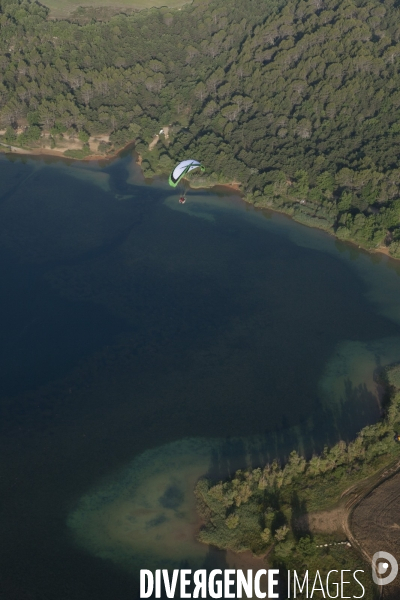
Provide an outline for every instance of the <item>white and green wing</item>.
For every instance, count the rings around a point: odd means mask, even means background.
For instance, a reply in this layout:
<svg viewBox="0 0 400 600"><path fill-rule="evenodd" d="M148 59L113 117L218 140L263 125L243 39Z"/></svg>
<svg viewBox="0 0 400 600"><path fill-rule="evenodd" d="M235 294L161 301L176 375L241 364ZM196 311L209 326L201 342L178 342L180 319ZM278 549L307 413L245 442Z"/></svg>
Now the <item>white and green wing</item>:
<svg viewBox="0 0 400 600"><path fill-rule="evenodd" d="M190 160L185 160L180 162L174 169L171 173L169 177L169 183L172 187L176 187L182 178L189 172L199 167L203 171L205 170L204 166L198 161L193 159L188 159Z"/></svg>

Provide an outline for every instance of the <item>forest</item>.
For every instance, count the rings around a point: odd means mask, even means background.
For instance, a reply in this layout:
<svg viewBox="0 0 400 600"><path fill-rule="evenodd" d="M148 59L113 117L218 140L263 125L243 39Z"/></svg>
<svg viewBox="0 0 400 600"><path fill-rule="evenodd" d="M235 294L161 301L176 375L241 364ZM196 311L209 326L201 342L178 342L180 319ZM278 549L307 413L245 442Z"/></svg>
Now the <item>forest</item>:
<svg viewBox="0 0 400 600"><path fill-rule="evenodd" d="M200 541L225 549L231 549L237 552L249 550L256 554L268 556L268 563L285 570L296 570L302 573L307 569L318 571L325 575L332 569L366 569L361 557L341 539L338 544L338 535L313 535L299 526L301 517L313 511L330 510L338 506L345 490L357 483L372 477L399 458L400 444L393 441L393 432L400 429L400 364L386 369L381 373L382 381L389 393L390 398L383 417L377 424L365 427L353 441L347 444L342 441L307 460L293 450L283 466L276 461L261 468L237 471L231 480L216 482L201 478L196 487L198 507L203 523L199 536ZM376 598L370 579L365 598ZM300 594L299 598L308 597Z"/></svg>
<svg viewBox="0 0 400 600"><path fill-rule="evenodd" d="M367 248L386 247L391 255L400 259L400 75L400 12L394 0L243 0L194 2L180 10L164 8L114 16L106 22L93 19L89 22L48 20L48 8L27 0L0 0L0 142L32 149L44 135L50 136L55 147L61 138L77 138L82 146L76 157L89 155L88 136L109 134L109 140L99 145L105 156L130 142L135 142L146 177L168 173L174 163L186 157L200 159L207 170L193 185L239 182L246 200L259 207L268 207L288 213L302 223L321 228ZM169 127L168 137L162 135L150 152L149 143L165 125Z"/></svg>

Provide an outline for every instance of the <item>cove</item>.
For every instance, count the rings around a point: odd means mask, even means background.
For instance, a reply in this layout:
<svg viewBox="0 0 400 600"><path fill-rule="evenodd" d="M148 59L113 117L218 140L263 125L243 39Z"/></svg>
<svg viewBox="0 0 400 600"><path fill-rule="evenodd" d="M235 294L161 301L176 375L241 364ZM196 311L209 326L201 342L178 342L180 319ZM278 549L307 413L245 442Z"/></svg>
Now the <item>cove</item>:
<svg viewBox="0 0 400 600"><path fill-rule="evenodd" d="M131 599L136 592L137 568L224 563L227 558L195 542L193 485L199 476L226 477L240 466L261 464L296 448L308 454L340 439L351 439L365 425L380 418L380 397L374 374L380 366L400 360L400 289L399 264L385 257L372 255L293 222L285 216L254 210L236 196L222 191L193 191L183 207L164 181L144 182L130 153L107 166L52 161L0 159L0 246L2 285L2 381L1 402L2 457L0 484L5 501L2 558L10 590L58 597Z"/></svg>

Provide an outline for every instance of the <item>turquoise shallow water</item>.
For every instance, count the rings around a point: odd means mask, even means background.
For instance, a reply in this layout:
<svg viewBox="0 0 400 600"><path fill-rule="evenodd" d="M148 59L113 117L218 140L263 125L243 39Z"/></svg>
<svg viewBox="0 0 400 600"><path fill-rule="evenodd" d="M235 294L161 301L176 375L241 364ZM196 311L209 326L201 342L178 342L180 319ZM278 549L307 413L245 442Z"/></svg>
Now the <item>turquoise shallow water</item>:
<svg viewBox="0 0 400 600"><path fill-rule="evenodd" d="M8 594L35 593L58 598L131 598L136 589L136 574L139 566L223 561L195 542L192 485L202 473L223 478L239 466L261 463L297 448L308 454L328 443L352 438L362 426L380 417L379 391L373 377L378 367L400 359L400 280L398 263L340 243L320 231L305 228L280 215L254 210L232 194L196 191L182 208L163 181L144 182L129 155L105 167L57 161L0 161L0 251L2 338L0 353L2 364L1 418L3 460L0 471L5 510L0 529L3 541L1 558L8 576L2 584Z"/></svg>

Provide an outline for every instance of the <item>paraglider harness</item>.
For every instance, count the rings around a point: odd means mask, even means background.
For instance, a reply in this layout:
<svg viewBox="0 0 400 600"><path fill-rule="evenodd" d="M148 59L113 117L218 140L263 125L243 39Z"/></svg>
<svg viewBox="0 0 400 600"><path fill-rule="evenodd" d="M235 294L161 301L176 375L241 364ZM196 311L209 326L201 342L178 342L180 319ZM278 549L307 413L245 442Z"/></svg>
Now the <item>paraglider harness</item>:
<svg viewBox="0 0 400 600"><path fill-rule="evenodd" d="M400 443L400 433L399 435L396 431L393 438L395 442Z"/></svg>
<svg viewBox="0 0 400 600"><path fill-rule="evenodd" d="M184 204L186 201L186 199L184 195L182 195L179 199L179 203Z"/></svg>

